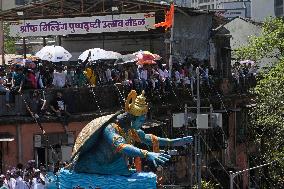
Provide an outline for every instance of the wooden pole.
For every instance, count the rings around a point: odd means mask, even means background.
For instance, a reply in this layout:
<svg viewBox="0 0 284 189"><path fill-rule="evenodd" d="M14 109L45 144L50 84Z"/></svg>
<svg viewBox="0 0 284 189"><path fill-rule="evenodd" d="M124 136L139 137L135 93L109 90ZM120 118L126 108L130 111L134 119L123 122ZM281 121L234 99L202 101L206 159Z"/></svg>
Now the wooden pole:
<svg viewBox="0 0 284 189"><path fill-rule="evenodd" d="M59 35L57 36L58 40L58 46L61 46L62 42L61 40L61 36Z"/></svg>
<svg viewBox="0 0 284 189"><path fill-rule="evenodd" d="M47 46L46 45L46 37L43 37L43 47Z"/></svg>
<svg viewBox="0 0 284 189"><path fill-rule="evenodd" d="M26 57L27 53L26 40L25 36L24 38L23 36L23 49L24 59L26 59L27 55Z"/></svg>
<svg viewBox="0 0 284 189"><path fill-rule="evenodd" d="M0 24L0 48L2 63L2 65L5 65L5 52L4 47L5 49L4 44L4 28L3 19L1 19Z"/></svg>
<svg viewBox="0 0 284 189"><path fill-rule="evenodd" d="M170 51L169 66L169 71L170 77L172 73L173 61L173 50L174 34L174 24L175 18L174 18L175 16L173 15L172 25L171 30L170 45Z"/></svg>

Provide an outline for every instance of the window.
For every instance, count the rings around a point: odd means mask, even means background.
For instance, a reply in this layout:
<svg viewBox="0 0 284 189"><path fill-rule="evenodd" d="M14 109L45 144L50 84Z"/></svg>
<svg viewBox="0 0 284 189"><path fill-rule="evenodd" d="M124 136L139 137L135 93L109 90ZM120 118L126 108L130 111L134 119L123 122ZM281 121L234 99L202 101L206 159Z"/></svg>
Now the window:
<svg viewBox="0 0 284 189"><path fill-rule="evenodd" d="M275 0L275 7L282 6L283 6L283 0Z"/></svg>
<svg viewBox="0 0 284 189"><path fill-rule="evenodd" d="M275 9L275 15L278 17L283 16L283 0L276 0L274 1Z"/></svg>
<svg viewBox="0 0 284 189"><path fill-rule="evenodd" d="M15 5L24 5L25 4L25 0L15 0Z"/></svg>
<svg viewBox="0 0 284 189"><path fill-rule="evenodd" d="M276 17L279 17L283 16L283 7L279 7L281 8L275 8L275 13Z"/></svg>

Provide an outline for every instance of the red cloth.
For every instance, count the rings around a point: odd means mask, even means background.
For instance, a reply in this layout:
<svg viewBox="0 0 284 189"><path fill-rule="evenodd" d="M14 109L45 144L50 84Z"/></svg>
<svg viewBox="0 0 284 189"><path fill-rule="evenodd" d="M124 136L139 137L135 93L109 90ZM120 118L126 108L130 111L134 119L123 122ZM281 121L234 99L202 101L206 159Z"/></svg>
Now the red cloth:
<svg viewBox="0 0 284 189"><path fill-rule="evenodd" d="M36 89L37 87L37 83L35 75L33 73L29 73L28 72L27 79L30 85L33 89Z"/></svg>
<svg viewBox="0 0 284 189"><path fill-rule="evenodd" d="M174 15L174 4L172 3L169 11L167 11L165 17L165 21L154 25L156 28L159 27L165 27L165 31L166 30L171 27L172 27Z"/></svg>

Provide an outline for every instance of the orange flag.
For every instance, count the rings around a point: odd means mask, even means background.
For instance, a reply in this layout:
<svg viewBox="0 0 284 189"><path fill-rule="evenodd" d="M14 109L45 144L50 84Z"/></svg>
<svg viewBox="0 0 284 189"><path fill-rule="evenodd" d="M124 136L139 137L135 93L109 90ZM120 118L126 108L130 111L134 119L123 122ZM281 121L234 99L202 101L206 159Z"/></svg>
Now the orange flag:
<svg viewBox="0 0 284 189"><path fill-rule="evenodd" d="M165 21L154 25L156 28L159 27L165 27L165 31L166 30L171 27L172 27L174 15L174 4L172 3L169 11L167 11L165 17Z"/></svg>

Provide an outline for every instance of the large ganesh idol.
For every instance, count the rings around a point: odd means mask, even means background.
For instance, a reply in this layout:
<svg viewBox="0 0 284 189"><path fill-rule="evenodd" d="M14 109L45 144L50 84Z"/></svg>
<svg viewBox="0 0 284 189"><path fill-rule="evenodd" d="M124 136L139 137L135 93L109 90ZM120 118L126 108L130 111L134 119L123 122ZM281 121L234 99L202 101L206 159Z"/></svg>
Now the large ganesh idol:
<svg viewBox="0 0 284 189"><path fill-rule="evenodd" d="M94 120L84 127L76 140L72 155L72 164L70 168L61 170L59 178L59 188L73 188L77 186L81 188L99 188L103 189L114 188L124 188L147 189L156 188L156 175L153 173L137 173L135 169L130 169L128 158L144 158L152 162L156 166L164 164L171 157L163 153L159 153L159 146L182 146L192 142L192 136L182 138L172 139L158 137L151 134L145 134L141 128L145 121L148 109L148 105L144 96L144 90L139 97L133 89L129 94L125 104L125 111L114 114L101 117ZM149 151L135 147L134 143L143 143L149 146L153 146L154 152Z"/></svg>

